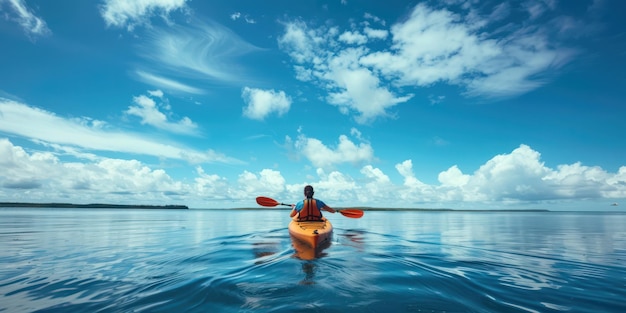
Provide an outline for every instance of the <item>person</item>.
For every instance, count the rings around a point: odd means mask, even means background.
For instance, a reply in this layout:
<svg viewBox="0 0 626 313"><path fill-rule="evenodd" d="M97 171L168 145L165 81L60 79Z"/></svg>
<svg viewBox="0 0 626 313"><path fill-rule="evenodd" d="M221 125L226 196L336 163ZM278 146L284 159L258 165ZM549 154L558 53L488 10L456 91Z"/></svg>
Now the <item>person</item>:
<svg viewBox="0 0 626 313"><path fill-rule="evenodd" d="M334 213L336 212L336 210L328 206L321 200L313 198L314 192L314 188L310 185L304 186L304 193L305 199L292 206L292 210L290 216L298 221L320 221L325 220L322 214L322 210Z"/></svg>

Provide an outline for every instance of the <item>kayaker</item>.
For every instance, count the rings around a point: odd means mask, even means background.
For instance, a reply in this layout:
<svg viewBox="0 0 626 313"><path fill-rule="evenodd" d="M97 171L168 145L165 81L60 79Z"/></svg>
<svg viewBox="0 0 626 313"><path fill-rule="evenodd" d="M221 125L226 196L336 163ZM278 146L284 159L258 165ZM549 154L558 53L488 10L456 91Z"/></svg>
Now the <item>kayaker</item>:
<svg viewBox="0 0 626 313"><path fill-rule="evenodd" d="M314 188L310 185L304 186L304 191L305 199L292 206L292 210L290 215L292 218L296 216L298 221L320 221L325 219L322 215L322 210L334 213L337 211L328 206L321 200L313 198L314 192Z"/></svg>

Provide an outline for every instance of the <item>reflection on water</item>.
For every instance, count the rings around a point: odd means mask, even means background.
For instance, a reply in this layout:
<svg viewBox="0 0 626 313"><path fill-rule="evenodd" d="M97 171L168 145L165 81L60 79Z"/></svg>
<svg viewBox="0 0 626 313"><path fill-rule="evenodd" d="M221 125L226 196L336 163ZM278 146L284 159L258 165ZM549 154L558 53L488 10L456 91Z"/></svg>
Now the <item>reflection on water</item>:
<svg viewBox="0 0 626 313"><path fill-rule="evenodd" d="M624 281L626 277L626 213L554 213L370 212L362 219L351 219L333 216L334 233L332 242L318 251L312 251L288 236L287 226L290 220L285 211L213 211L83 210L0 209L0 312L58 311L77 312L115 311L126 312L280 312L307 311L334 312L352 311L395 312L626 312Z"/></svg>
<svg viewBox="0 0 626 313"><path fill-rule="evenodd" d="M292 245L294 249L294 257L304 260L312 260L316 258L320 258L325 256L327 254L323 251L331 246L331 240L320 244L320 246L314 249L308 244L298 239L293 236L290 236Z"/></svg>

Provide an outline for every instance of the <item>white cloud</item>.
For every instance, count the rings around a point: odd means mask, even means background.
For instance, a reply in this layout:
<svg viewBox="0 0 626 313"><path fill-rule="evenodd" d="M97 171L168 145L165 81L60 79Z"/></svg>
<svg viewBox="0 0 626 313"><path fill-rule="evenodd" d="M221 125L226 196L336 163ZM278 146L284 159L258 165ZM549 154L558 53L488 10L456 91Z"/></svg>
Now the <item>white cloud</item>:
<svg viewBox="0 0 626 313"><path fill-rule="evenodd" d="M327 100L330 104L337 105L341 113L348 114L356 112L356 121L360 123L367 123L378 117L388 115L387 110L397 104L408 101L412 96L397 97L389 88L384 86L380 78L370 69L361 65L360 61L367 53L367 48L351 48L335 51L333 47L337 47L338 40L351 41L356 39L353 33L344 33L339 36L337 28L323 29L311 29L301 22L294 22L285 24L285 34L279 38L279 43L282 48L289 53L296 63L295 67L298 79L305 81L313 81L326 88L328 93Z"/></svg>
<svg viewBox="0 0 626 313"><path fill-rule="evenodd" d="M237 182L242 192L246 194L254 194L261 195L282 193L285 189L285 180L279 171L268 169L263 169L258 176L256 174L246 171L239 175Z"/></svg>
<svg viewBox="0 0 626 313"><path fill-rule="evenodd" d="M204 90L184 84L175 80L170 79L151 74L143 71L137 70L136 73L140 80L144 82L152 85L156 87L175 92L179 92L197 94L205 94Z"/></svg>
<svg viewBox="0 0 626 313"><path fill-rule="evenodd" d="M538 202L553 203L572 200L580 201L591 199L607 204L626 197L626 166L621 167L617 173L609 173L598 167L577 163L549 168L541 162L539 153L524 144L510 152L493 157L471 174L463 174L456 165L439 174L440 185L429 185L420 181L414 171L412 159L396 164L396 170L403 179L396 183L379 168L368 165L363 166L356 177L337 170L328 171L317 167L314 176L308 176L305 181L288 182L279 171L267 168L255 173L245 170L233 180L214 174L206 173L202 167L196 167L196 177L190 182L175 180L165 169L155 168L133 159L126 160L100 157L67 162L51 152L29 152L5 138L0 138L0 201L49 201L88 203L131 203L154 204L172 203L193 204L197 207L206 207L208 201L218 202L217 207L224 207L225 201L234 206L249 205L255 196L266 195L286 201L302 197L302 187L307 184L314 185L317 195L332 206L358 205L396 207L454 207L459 204L466 208L484 208L490 204L497 204L497 208L506 208L506 204L529 203L536 207ZM338 149L329 153L338 153Z"/></svg>
<svg viewBox="0 0 626 313"><path fill-rule="evenodd" d="M126 114L141 117L141 124L145 124L153 126L160 129L175 133L193 135L198 135L198 125L185 116L176 122L171 122L166 114L162 113L160 109L163 109L169 111L170 109L169 105L162 103L158 104L154 99L146 95L141 95L133 98L133 103L136 105L131 105L125 112ZM163 95L162 91L158 90L149 92L151 96L167 101L167 99L162 99Z"/></svg>
<svg viewBox="0 0 626 313"><path fill-rule="evenodd" d="M46 23L43 19L35 15L32 11L26 4L24 0L0 0L0 12L4 11L3 6L5 3L9 5L15 15L11 16L5 13L5 16L19 24L28 36L32 38L42 36L49 35L51 32Z"/></svg>
<svg viewBox="0 0 626 313"><path fill-rule="evenodd" d="M241 56L260 49L243 40L229 29L208 19L191 18L185 25L172 25L166 28L155 27L150 29L146 43L139 48L139 54L149 62L150 72L165 73L160 76L174 77L178 80L164 79L154 76L143 75L143 79L162 84L181 91L196 93L202 93L196 88L179 83L178 79L187 79L202 80L205 85L207 79L225 82L236 82L244 79L246 71L236 63L236 59Z"/></svg>
<svg viewBox="0 0 626 313"><path fill-rule="evenodd" d="M311 162L315 167L326 168L331 168L335 165L342 163L351 163L356 164L374 160L374 153L373 149L369 143L360 143L356 144L343 134L339 138L339 142L334 148L326 146L323 142L315 138L309 138L301 134L294 144L295 148Z"/></svg>
<svg viewBox="0 0 626 313"><path fill-rule="evenodd" d="M393 25L388 29L374 29L369 26L369 20L379 20L369 14L365 15L366 22L359 24L364 28L345 30L330 26L313 27L301 21L286 22L283 35L278 38L280 48L292 58L297 79L315 84L328 92L327 101L345 114L355 114L357 122L365 123L382 116L394 116L388 112L393 106L409 101L414 95L407 93L406 88L427 88L439 83L460 86L465 89L465 95L491 98L514 96L539 88L548 81L542 76L547 72L561 67L572 59L577 51L566 47L557 40L564 36L563 27L554 27L534 21L522 24L518 21L510 20L510 7L502 4L495 7L493 12L483 15L468 2L451 4L461 4L467 14L458 13L442 8L437 9L421 3L414 7L407 18ZM538 3L545 11L535 13L551 12L552 3ZM390 37L388 41L370 43L367 38L384 39ZM506 22L507 27L497 27Z"/></svg>
<svg viewBox="0 0 626 313"><path fill-rule="evenodd" d="M456 165L450 168L446 171L442 172L438 175L438 179L442 186L452 186L456 187L466 185L471 177L462 173Z"/></svg>
<svg viewBox="0 0 626 313"><path fill-rule="evenodd" d="M368 38L377 39L386 39L390 33L386 30L382 29L374 29L369 27L365 27L364 29L364 33L366 34Z"/></svg>
<svg viewBox="0 0 626 313"><path fill-rule="evenodd" d="M247 14L243 15L240 12L236 12L232 14L231 13L230 18L233 20L237 20L241 18L243 16L244 21L249 24L255 24L256 22L254 19L250 18Z"/></svg>
<svg viewBox="0 0 626 313"><path fill-rule="evenodd" d="M243 108L243 115L251 119L262 120L270 114L275 112L278 116L282 116L289 111L292 101L290 97L286 95L284 91L266 90L244 87L242 91L242 97L247 106Z"/></svg>
<svg viewBox="0 0 626 313"><path fill-rule="evenodd" d="M338 38L338 40L347 44L353 44L362 45L366 43L367 43L367 37L357 32L345 31L347 32L342 33Z"/></svg>
<svg viewBox="0 0 626 313"><path fill-rule="evenodd" d="M104 4L100 8L100 12L102 17L108 26L119 27L126 27L128 31L132 31L136 26L148 24L151 17L157 15L167 20L169 14L174 11L184 9L186 0L146 0L138 1L116 0L105 0Z"/></svg>
<svg viewBox="0 0 626 313"><path fill-rule="evenodd" d="M83 120L70 119L57 116L53 113L10 100L0 99L0 131L5 133L53 144L62 145L68 145L76 149L87 150L121 152L183 160L195 163L206 162L241 163L241 161L225 156L212 150L198 151L180 146L174 143L169 143L161 138L152 138L142 135L99 127L99 123L95 124L84 123Z"/></svg>
<svg viewBox="0 0 626 313"><path fill-rule="evenodd" d="M185 192L181 183L175 181L161 169L153 170L135 160L105 159L91 163L63 162L50 152L37 152L29 154L20 147L14 146L8 139L0 139L0 176L0 195L4 199L10 199L30 202L35 201L60 201L67 198L73 198L81 203L85 201L91 202L106 201L110 202L125 203L129 199L157 204L165 198L165 193L172 194ZM74 195L80 194L79 198Z"/></svg>

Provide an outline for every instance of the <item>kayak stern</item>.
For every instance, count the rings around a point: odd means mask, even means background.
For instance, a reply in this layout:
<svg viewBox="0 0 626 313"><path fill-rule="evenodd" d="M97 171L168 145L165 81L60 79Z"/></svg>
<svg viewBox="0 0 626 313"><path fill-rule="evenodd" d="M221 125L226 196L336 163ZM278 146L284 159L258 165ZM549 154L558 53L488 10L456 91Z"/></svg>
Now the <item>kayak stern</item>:
<svg viewBox="0 0 626 313"><path fill-rule="evenodd" d="M333 228L331 223L327 220L321 221L307 221L299 222L294 220L289 223L289 231L290 235L303 242L315 249L331 241Z"/></svg>

